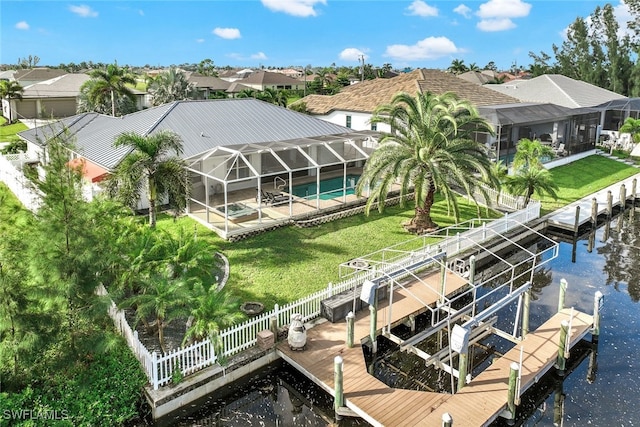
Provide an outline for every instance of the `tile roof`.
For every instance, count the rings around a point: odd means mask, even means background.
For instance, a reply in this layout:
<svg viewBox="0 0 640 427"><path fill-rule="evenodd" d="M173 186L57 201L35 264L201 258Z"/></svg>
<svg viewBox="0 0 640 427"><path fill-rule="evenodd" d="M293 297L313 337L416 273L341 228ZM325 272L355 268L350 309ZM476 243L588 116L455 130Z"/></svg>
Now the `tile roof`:
<svg viewBox="0 0 640 427"><path fill-rule="evenodd" d="M379 79L369 80L345 87L341 92L335 95L310 95L297 102L305 102L307 110L312 114L323 115L335 110L354 111L372 113L379 105L390 103L394 95L400 92L414 94L420 91L441 94L445 92L454 92L462 99L468 100L476 106L487 105L517 103L518 100L509 96L497 93L476 84L460 79L449 73L432 69L419 69L388 79Z"/></svg>
<svg viewBox="0 0 640 427"><path fill-rule="evenodd" d="M550 74L540 76L527 80L517 80L499 85L487 85L486 87L497 92L511 96L523 102L550 103L570 108L585 107L592 107L616 99L625 98L624 96L588 83L557 74Z"/></svg>
<svg viewBox="0 0 640 427"><path fill-rule="evenodd" d="M66 74L61 76L27 86L24 89L23 98L43 98L48 97L52 98L65 97L77 97L80 91L81 86L87 81L91 79L91 77L85 74Z"/></svg>
<svg viewBox="0 0 640 427"><path fill-rule="evenodd" d="M252 73L244 79L238 80L239 83L246 84L258 84L263 85L268 84L287 85L292 85L301 83L296 79L283 74L279 73L264 71L260 70Z"/></svg>
<svg viewBox="0 0 640 427"><path fill-rule="evenodd" d="M187 81L194 84L196 88L207 88L214 91L224 91L228 89L230 85L230 82L218 78L220 77L199 75L195 73L191 73L188 77Z"/></svg>
<svg viewBox="0 0 640 427"><path fill-rule="evenodd" d="M124 132L135 132L142 135L148 135L163 130L169 130L178 134L183 141L184 151L183 158L189 158L202 154L216 147L293 140L297 139L350 133L354 130L271 104L251 98L192 101L178 101L119 117L114 117L93 113L86 113L68 118L53 125L27 130L19 133L24 139L42 145L41 138L44 133L48 139L66 126L74 137L78 153L100 166L112 170L128 152L128 148L122 147L115 149L112 144L116 137Z"/></svg>

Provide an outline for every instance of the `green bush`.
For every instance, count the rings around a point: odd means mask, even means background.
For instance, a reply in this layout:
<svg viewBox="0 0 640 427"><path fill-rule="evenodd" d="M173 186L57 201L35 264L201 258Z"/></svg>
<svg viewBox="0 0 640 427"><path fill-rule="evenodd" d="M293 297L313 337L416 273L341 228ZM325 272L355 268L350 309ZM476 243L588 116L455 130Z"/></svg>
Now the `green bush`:
<svg viewBox="0 0 640 427"><path fill-rule="evenodd" d="M142 397L141 391L146 383L146 378L139 364L122 339L118 337L117 345L106 353L96 355L82 363L69 367L68 371L58 372L51 380L45 380L40 384L32 384L18 393L0 393L0 426L11 425L53 425L51 420L44 419L45 414L50 417L56 415L57 421L53 424L63 426L94 426L103 425L116 426L130 423L139 417L139 407ZM20 410L40 415L32 420L9 419L5 415Z"/></svg>

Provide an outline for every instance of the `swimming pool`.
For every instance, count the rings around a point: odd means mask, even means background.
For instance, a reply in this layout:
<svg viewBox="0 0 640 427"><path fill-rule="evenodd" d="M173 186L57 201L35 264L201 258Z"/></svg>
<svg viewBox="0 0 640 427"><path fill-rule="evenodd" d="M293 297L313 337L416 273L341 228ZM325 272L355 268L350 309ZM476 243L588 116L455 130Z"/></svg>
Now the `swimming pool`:
<svg viewBox="0 0 640 427"><path fill-rule="evenodd" d="M335 177L335 178L320 180L320 193L319 198L323 200L327 200L343 196L343 177ZM295 185L292 188L293 195L304 198L316 198L318 191L316 182L311 183ZM355 186L360 176L356 175L350 174L346 176L346 194L350 195L355 193Z"/></svg>

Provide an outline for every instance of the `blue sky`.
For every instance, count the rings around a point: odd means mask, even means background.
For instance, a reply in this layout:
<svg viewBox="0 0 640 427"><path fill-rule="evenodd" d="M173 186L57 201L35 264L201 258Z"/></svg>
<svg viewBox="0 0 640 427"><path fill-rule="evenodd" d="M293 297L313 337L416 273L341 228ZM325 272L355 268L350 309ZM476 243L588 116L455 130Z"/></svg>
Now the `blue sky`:
<svg viewBox="0 0 640 427"><path fill-rule="evenodd" d="M364 55L366 62L378 66L388 62L396 68L408 67L447 68L455 58L482 66L493 60L500 69L509 69L513 63L527 67L532 62L528 56L529 51L552 53L552 44L561 45L564 29L578 17L587 17L596 7L608 2L594 0L572 1L531 0L441 1L321 0L151 1L60 1L52 0L30 1L2 0L0 4L0 63L15 64L18 59L32 55L40 57L39 65L56 65L63 63L87 61L136 65L168 66L174 64L197 63L206 58L212 59L216 65L281 67L296 66L358 65L358 58ZM628 11L621 0L612 0L620 22L628 21Z"/></svg>

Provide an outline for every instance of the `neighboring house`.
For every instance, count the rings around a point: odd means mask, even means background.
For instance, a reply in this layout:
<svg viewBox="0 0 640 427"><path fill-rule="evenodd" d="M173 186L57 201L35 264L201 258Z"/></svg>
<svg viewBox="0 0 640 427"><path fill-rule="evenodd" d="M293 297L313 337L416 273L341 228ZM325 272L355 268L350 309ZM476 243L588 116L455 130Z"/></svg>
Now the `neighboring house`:
<svg viewBox="0 0 640 427"><path fill-rule="evenodd" d="M83 164L87 183L95 186L107 174L113 171L129 152L129 147L113 148L115 137L125 132L134 132L146 136L164 130L175 132L182 139L184 148L183 158L189 167L192 187L189 194L188 213L226 238L288 223L297 218L306 218L324 210L334 210L342 205L357 202L354 192L355 180L376 144L377 133L359 132L252 98L174 102L120 117L114 117L93 113L86 113L67 118L48 126L23 131L18 134L28 142L29 151L41 156L46 146L45 141L66 128L73 138L76 148L72 155L74 164ZM335 187L325 191L325 181L331 181ZM310 189L313 183L322 193Z"/></svg>
<svg viewBox="0 0 640 427"><path fill-rule="evenodd" d="M477 140L485 143L496 158L509 162L520 138L540 138L543 134L550 144L557 145L564 143L564 152L572 154L595 148L599 113L595 110L585 109L575 109L542 103L523 103L518 99L502 92L491 90L494 85L481 85L469 82L450 73L429 69L418 69L390 79L378 79L366 81L343 88L341 92L335 95L310 95L297 102L304 102L308 113L316 117L357 130L369 129L384 132L391 131L386 124L372 124L370 120L376 107L390 102L394 95L401 91L413 94L427 91L437 94L452 92L469 101L478 108L482 116L493 124L496 135L476 134Z"/></svg>
<svg viewBox="0 0 640 427"><path fill-rule="evenodd" d="M468 71L457 75L457 77L466 81L480 85L483 85L488 83L494 81L500 77L498 73L492 70L484 70L480 71Z"/></svg>
<svg viewBox="0 0 640 427"><path fill-rule="evenodd" d="M13 75L13 80L17 81L24 89L27 86L63 76L69 72L61 69L39 68L34 68L32 69L21 69L16 71Z"/></svg>
<svg viewBox="0 0 640 427"><path fill-rule="evenodd" d="M252 73L247 77L236 82L259 91L263 91L268 88L273 89L300 90L304 90L304 83L297 79L292 78L280 73L259 70Z"/></svg>
<svg viewBox="0 0 640 427"><path fill-rule="evenodd" d="M251 69L243 69L241 70L226 70L219 72L218 77L224 80L232 83L233 82L244 79L255 71Z"/></svg>
<svg viewBox="0 0 640 427"><path fill-rule="evenodd" d="M254 89L250 87L237 82L232 82L226 90L225 92L231 97L236 97L237 94L245 90L250 90Z"/></svg>
<svg viewBox="0 0 640 427"><path fill-rule="evenodd" d="M304 69L298 69L289 68L280 70L276 69L270 70L268 71L279 73L295 79L299 79L303 77L304 73Z"/></svg>
<svg viewBox="0 0 640 427"><path fill-rule="evenodd" d="M342 88L340 93L333 95L309 95L296 102L304 102L308 113L321 119L357 130L376 130L388 132L390 129L383 124L374 125L369 122L373 112L379 105L390 103L394 95L401 91L414 95L419 92L429 91L438 94L450 91L455 93L462 99L466 99L476 106L518 103L517 99L487 89L483 87L460 79L449 73L432 69L418 69L389 79L381 79L368 80Z"/></svg>
<svg viewBox="0 0 640 427"><path fill-rule="evenodd" d="M19 119L29 119L42 118L46 119L68 117L76 114L77 104L77 100L81 86L91 78L85 74L68 74L64 74L42 82L32 84L23 88L22 99L2 100L3 115L6 117L16 117Z"/></svg>
<svg viewBox="0 0 640 427"><path fill-rule="evenodd" d="M230 88L231 83L214 76L206 76L195 73L188 73L187 81L192 84L199 92L201 96L201 99L209 99L211 95L217 92L225 92Z"/></svg>
<svg viewBox="0 0 640 427"><path fill-rule="evenodd" d="M488 85L484 87L517 99L521 102L530 103L550 103L569 108L593 107L617 99L625 98L624 96L588 83L557 74L539 76L528 80L516 80L498 85Z"/></svg>

